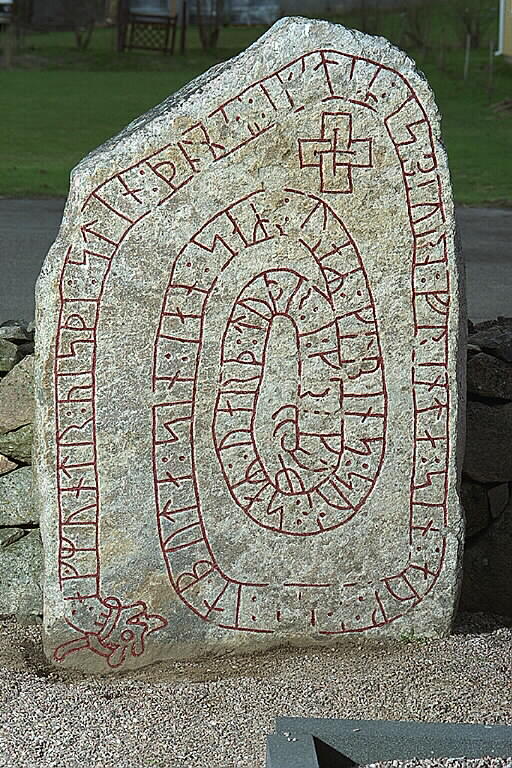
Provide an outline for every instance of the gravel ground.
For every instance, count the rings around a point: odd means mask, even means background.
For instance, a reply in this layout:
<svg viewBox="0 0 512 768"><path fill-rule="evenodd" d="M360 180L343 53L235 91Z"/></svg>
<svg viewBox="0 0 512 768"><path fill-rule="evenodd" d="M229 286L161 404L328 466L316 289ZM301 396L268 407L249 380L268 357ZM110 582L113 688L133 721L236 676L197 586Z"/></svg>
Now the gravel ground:
<svg viewBox="0 0 512 768"><path fill-rule="evenodd" d="M238 768L263 768L265 763L265 736L273 730L276 715L369 719L391 719L512 725L512 629L496 617L461 616L453 636L443 640L370 644L360 647L351 645L339 650L281 650L243 658L227 657L195 663L157 665L128 676L92 677L59 673L47 665L41 652L40 626L20 626L10 619L0 620L0 768ZM475 764L500 768L512 762L489 760ZM452 761L444 763L455 768L465 763Z"/></svg>

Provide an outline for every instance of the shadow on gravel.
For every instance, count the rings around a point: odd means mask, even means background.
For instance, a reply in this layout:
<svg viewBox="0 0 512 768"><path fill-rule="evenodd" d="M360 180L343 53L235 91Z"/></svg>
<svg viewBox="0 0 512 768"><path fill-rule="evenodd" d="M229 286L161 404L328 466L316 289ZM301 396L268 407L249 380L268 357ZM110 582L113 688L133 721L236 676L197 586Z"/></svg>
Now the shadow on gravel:
<svg viewBox="0 0 512 768"><path fill-rule="evenodd" d="M25 638L21 645L21 654L27 670L37 677L42 678L53 677L55 674L55 670L49 663L44 655L41 643L39 643L29 638Z"/></svg>
<svg viewBox="0 0 512 768"><path fill-rule="evenodd" d="M456 617L452 634L455 635L479 635L488 634L500 629L505 629L512 628L512 617L500 616L492 614L477 613L459 612Z"/></svg>
<svg viewBox="0 0 512 768"><path fill-rule="evenodd" d="M140 669L117 674L116 679L128 678L148 682L155 681L201 683L240 678L246 676L261 678L272 677L283 663L295 656L326 654L326 665L331 663L334 649L324 648L309 649L291 648L279 648L274 650L242 656L227 655L202 659L195 662L164 662ZM27 672L39 678L51 678L68 684L92 677L76 671L58 669L48 662L44 654L41 639L41 625L19 625L13 617L0 616L0 668ZM480 613L461 613L457 615L452 635L457 636L489 634L500 630L512 628L512 618ZM361 652L361 645L349 643L344 647L344 657L348 659L353 653L355 663ZM382 654L382 645L372 648L371 644L365 644L365 653L368 658L373 653ZM404 643L398 640L394 645L396 651L403 649ZM426 642L421 640L411 640L413 644ZM102 679L111 675L93 675ZM107 697L116 695L108 692Z"/></svg>

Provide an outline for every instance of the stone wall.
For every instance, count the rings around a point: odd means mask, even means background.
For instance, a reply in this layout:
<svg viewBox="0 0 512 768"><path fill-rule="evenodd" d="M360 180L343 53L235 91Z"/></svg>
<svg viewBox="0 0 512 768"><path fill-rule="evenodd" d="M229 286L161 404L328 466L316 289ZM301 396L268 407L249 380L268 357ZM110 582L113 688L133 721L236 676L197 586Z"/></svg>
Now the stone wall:
<svg viewBox="0 0 512 768"><path fill-rule="evenodd" d="M467 523L463 586L461 598L461 608L471 611L486 610L505 615L512 615L512 580L510 576L512 557L512 318L501 318L496 321L483 322L469 328L467 380L467 432L462 491L462 499L466 514Z"/></svg>
<svg viewBox="0 0 512 768"><path fill-rule="evenodd" d="M34 355L34 327L10 322L0 326L0 586L0 614L15 614L24 620L41 614L42 596L40 581L42 562L42 550L37 518L32 501L32 478L31 461L32 427L34 411L33 367Z"/></svg>
<svg viewBox="0 0 512 768"><path fill-rule="evenodd" d="M466 610L512 615L512 582L510 578L510 564L512 560L512 317L470 325L468 343L468 370L467 437L462 486L462 496L467 522L461 607ZM0 327L0 585L0 614L15 614L22 620L36 620L42 610L42 595L40 583L42 556L37 514L32 502L31 450L34 406L33 375L34 327L9 321Z"/></svg>

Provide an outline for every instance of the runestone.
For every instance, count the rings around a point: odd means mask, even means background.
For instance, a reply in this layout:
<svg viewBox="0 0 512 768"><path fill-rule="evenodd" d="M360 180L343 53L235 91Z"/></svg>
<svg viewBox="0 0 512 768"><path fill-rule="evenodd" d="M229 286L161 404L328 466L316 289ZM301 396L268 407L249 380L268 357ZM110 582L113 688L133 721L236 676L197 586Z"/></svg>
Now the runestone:
<svg viewBox="0 0 512 768"><path fill-rule="evenodd" d="M464 322L460 264L447 159L440 137L440 120L429 86L405 54L384 41L325 22L290 17L282 20L243 54L198 78L85 158L74 171L61 229L44 265L37 287L36 490L45 547L45 652L56 665L100 672L224 652L244 653L280 645L331 645L355 639L448 634L458 598L463 520L457 491L462 441L463 374L461 334Z"/></svg>

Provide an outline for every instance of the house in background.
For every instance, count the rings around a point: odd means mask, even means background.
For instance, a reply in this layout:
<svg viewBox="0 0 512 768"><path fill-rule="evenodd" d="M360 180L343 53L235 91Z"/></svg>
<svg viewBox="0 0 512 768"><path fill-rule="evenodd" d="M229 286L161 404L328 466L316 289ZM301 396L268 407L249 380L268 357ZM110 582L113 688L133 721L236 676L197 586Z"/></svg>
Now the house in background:
<svg viewBox="0 0 512 768"><path fill-rule="evenodd" d="M228 17L231 23L243 25L248 24L266 24L270 25L276 21L281 14L280 4L279 0L260 0L260 2L254 2L254 0L228 0L225 6L228 13Z"/></svg>
<svg viewBox="0 0 512 768"><path fill-rule="evenodd" d="M224 0L224 15L227 22L236 25L248 25L255 24L272 25L279 17L297 15L319 17L327 17L359 8L365 1L368 10L379 8L384 10L403 6L404 2L413 3L420 0ZM197 7L197 0L187 0L187 6L190 22L195 23ZM215 4L215 0L201 0L203 14L208 14L209 10ZM153 0L131 0L136 3L151 3Z"/></svg>
<svg viewBox="0 0 512 768"><path fill-rule="evenodd" d="M27 8L26 15L27 20L34 28L56 28L54 29L69 27L73 8L73 0L24 0L23 5ZM106 0L97 0L96 4L97 18L99 22L105 21Z"/></svg>
<svg viewBox="0 0 512 768"><path fill-rule="evenodd" d="M223 15L227 23L238 25L249 25L258 24L271 25L282 15L279 0L224 0ZM197 17L197 0L187 0L187 7L189 23L196 23ZM201 3L203 15L207 15L215 4L215 0L201 0Z"/></svg>
<svg viewBox="0 0 512 768"><path fill-rule="evenodd" d="M224 15L228 23L244 25L255 24L270 25L282 16L297 15L320 17L348 11L358 7L365 1L368 8L391 8L403 5L405 1L412 3L419 0L224 0ZM97 18L100 23L116 19L119 2L126 4L130 11L139 15L165 15L181 17L184 6L187 10L188 21L195 23L197 0L96 0ZM77 0L17 0L27 9L24 15L28 23L40 28L56 28L69 26L70 11ZM208 14L216 0L201 0L203 14ZM512 0L501 0L510 5Z"/></svg>
<svg viewBox="0 0 512 768"><path fill-rule="evenodd" d="M500 12L499 35L499 45L497 55L503 55L512 62L512 0L500 0Z"/></svg>

